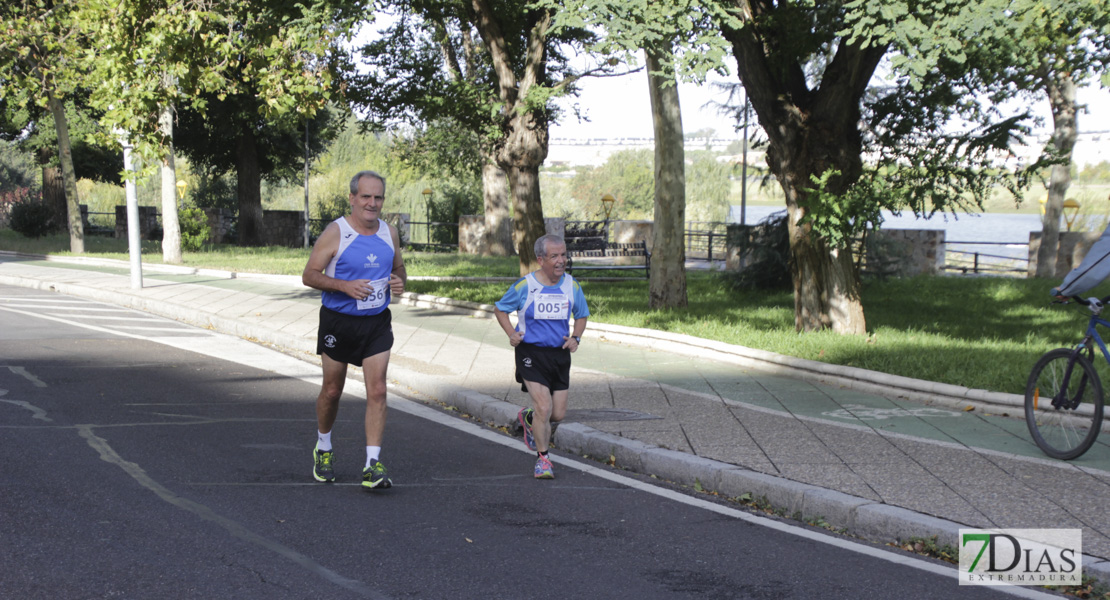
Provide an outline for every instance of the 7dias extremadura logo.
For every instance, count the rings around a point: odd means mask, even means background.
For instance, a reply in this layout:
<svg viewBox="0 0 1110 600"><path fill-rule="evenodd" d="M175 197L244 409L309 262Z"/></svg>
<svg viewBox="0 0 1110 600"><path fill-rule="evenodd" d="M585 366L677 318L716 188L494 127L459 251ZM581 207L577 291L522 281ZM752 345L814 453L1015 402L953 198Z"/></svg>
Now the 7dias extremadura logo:
<svg viewBox="0 0 1110 600"><path fill-rule="evenodd" d="M959 529L959 585L1080 585L1082 569L1081 529L999 529L995 530Z"/></svg>

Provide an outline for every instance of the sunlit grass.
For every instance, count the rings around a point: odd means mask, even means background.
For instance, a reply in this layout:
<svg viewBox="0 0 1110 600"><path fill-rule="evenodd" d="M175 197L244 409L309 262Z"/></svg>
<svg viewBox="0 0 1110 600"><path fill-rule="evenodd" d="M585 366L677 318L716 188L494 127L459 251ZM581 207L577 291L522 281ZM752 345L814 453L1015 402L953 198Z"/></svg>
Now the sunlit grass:
<svg viewBox="0 0 1110 600"><path fill-rule="evenodd" d="M798 334L794 328L793 297L790 292L732 291L713 274L693 272L688 274L688 307L657 311L647 310L648 284L642 280L615 283L583 281L593 321L673 332L808 359L974 388L1022 394L1029 368L1046 350L1079 341L1087 314L1071 306L1051 306L1048 291L1056 282L1048 280L943 276L866 282L863 293L868 335L844 336L829 332ZM409 290L483 303L494 303L504 291L505 285L449 282L410 282Z"/></svg>

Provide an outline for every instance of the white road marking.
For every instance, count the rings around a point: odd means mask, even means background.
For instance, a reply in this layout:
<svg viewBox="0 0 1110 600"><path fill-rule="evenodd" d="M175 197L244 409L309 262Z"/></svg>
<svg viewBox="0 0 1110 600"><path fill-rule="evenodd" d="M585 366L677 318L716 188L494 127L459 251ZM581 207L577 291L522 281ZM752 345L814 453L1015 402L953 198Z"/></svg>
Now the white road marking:
<svg viewBox="0 0 1110 600"><path fill-rule="evenodd" d="M13 373L21 376L28 380L37 387L47 387L47 384L26 370L26 368L21 366L4 365L0 365L0 367L6 367Z"/></svg>
<svg viewBox="0 0 1110 600"><path fill-rule="evenodd" d="M53 422L53 420L47 416L47 412L44 410L25 401L0 399L0 402L11 404L28 410L32 412L32 418L35 419L47 422Z"/></svg>

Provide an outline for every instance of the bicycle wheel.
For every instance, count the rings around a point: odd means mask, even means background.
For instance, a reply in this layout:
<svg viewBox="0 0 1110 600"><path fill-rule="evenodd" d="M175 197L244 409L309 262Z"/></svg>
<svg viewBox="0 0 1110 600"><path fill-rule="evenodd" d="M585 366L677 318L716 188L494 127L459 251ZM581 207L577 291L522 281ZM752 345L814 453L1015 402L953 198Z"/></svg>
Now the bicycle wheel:
<svg viewBox="0 0 1110 600"><path fill-rule="evenodd" d="M1103 398L1100 380L1089 359L1081 354L1076 356L1070 377L1065 382L1065 376L1073 350L1061 347L1044 354L1033 367L1027 384L1025 396L1025 412L1028 428L1036 444L1048 455L1056 459L1069 460L1079 457L1092 446L1100 431L1103 414Z"/></svg>

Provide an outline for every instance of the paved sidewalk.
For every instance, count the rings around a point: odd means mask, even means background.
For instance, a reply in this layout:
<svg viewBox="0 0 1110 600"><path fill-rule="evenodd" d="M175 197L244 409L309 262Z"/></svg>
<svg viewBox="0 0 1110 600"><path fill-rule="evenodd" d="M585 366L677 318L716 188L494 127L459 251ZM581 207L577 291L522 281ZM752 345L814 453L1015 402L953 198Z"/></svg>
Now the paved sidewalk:
<svg viewBox="0 0 1110 600"><path fill-rule="evenodd" d="M689 337L591 323L574 360L568 420L556 432L554 454L572 454L615 460L616 466L732 496L764 497L788 513L818 518L863 538L881 541L938 535L941 542L956 546L958 527L1037 528L1058 527L1083 528L1084 569L1105 581L1110 578L1110 513L1100 507L1110 492L1110 434L1072 463L1047 459L1031 441L1016 398L791 359ZM144 265L144 288L131 290L126 262L72 259L65 262L0 253L0 283L70 294L134 308L277 346L313 361L319 298L295 277L261 276ZM390 367L391 391L409 397L447 403L496 425L514 427L517 407L527 405L527 397L513 381L512 348L486 307L408 294L392 307L396 340Z"/></svg>

